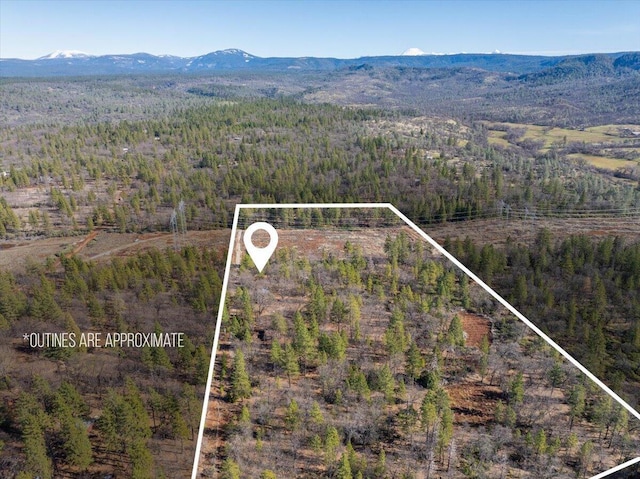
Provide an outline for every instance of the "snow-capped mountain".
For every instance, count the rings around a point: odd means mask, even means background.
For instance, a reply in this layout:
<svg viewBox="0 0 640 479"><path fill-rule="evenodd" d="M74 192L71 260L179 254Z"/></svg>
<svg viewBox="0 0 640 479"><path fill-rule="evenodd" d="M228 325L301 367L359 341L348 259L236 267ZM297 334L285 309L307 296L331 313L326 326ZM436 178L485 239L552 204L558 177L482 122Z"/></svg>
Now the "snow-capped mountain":
<svg viewBox="0 0 640 479"><path fill-rule="evenodd" d="M406 50L402 53L401 52L401 56L417 56L426 55L426 53L420 49L415 47L411 47Z"/></svg>
<svg viewBox="0 0 640 479"><path fill-rule="evenodd" d="M529 55L485 54L448 54L426 53L416 47L407 49L402 55L372 56L349 59L306 57L258 57L239 49L218 50L204 55L186 58L168 55L153 55L145 53L94 56L80 51L70 50L57 51L35 60L0 59L0 77L15 77L96 75L161 73L174 74L203 73L221 71L324 71L403 67L416 68L461 68L470 67L490 71L526 74L554 66L567 57L554 57ZM626 54L620 53L606 54L614 60ZM625 62L631 66L637 63ZM628 68L639 69L633 66Z"/></svg>
<svg viewBox="0 0 640 479"><path fill-rule="evenodd" d="M435 52L427 53L420 49L415 47L411 47L403 52L400 56L425 56L429 55L434 56L447 55L444 53L439 53Z"/></svg>
<svg viewBox="0 0 640 479"><path fill-rule="evenodd" d="M38 60L53 59L60 59L81 58L85 58L93 56L87 53L77 50L57 50L43 57L39 57Z"/></svg>
<svg viewBox="0 0 640 479"><path fill-rule="evenodd" d="M246 67L246 64L257 58L258 58L239 49L226 49L209 53L205 55L190 58L186 65L186 67L192 70L213 69L229 69Z"/></svg>

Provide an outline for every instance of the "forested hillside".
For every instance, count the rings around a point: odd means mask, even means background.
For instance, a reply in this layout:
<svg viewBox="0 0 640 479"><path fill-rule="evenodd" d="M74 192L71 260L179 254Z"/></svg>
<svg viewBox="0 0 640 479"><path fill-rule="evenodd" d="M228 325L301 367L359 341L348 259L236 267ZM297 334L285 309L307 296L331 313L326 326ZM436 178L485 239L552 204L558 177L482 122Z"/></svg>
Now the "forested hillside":
<svg viewBox="0 0 640 479"><path fill-rule="evenodd" d="M186 247L179 252L154 250L126 259L116 258L106 263L85 262L77 257L61 258L61 265L53 259L45 265L32 264L27 273L16 275L4 271L0 277L0 478L55 477L85 477L102 472L134 478L187 477L191 469L210 358L210 350L215 324L205 319L215 313L220 287L221 260L217 252ZM181 348L109 346L103 341L106 333L150 332L179 332L184 334L184 344ZM76 334L74 347L46 343L40 335L35 347L21 335L45 333ZM81 333L103 334L102 345L81 345Z"/></svg>
<svg viewBox="0 0 640 479"><path fill-rule="evenodd" d="M351 477L388 478L427 477L478 478L511 477L552 478L589 477L631 456L638 446L637 422L526 327L493 303L485 292L422 243L403 232L388 235L383 245L377 229L340 231L324 227L326 242L308 240L309 232L290 233L281 230L287 241L260 276L246 256L232 268L230 296L227 300L208 415L209 420L199 466L204 478L221 471L222 477ZM342 249L335 248L336 236L347 238Z"/></svg>
<svg viewBox="0 0 640 479"><path fill-rule="evenodd" d="M471 69L378 68L365 64L331 74L228 73L211 76L154 76L0 81L0 470L9 478L26 468L30 475L81 477L87 471L130 475L152 470L152 477L177 477L188 469L195 415L192 407L202 395L224 255L234 205L241 202L390 202L433 236L637 408L639 398L640 312L639 282L640 146L639 91L633 56L549 66L548 78L521 77ZM184 350L151 351L101 349L31 350L22 342L25 331L185 331L191 345ZM390 227L389 218L382 214L303 212L293 215L283 210L266 218L280 228L350 228L358 226ZM130 431L112 423L136 417L142 428ZM339 343L333 335L322 344L327 351ZM618 71L617 75L600 74L598 65ZM373 382L367 384L373 396L381 396ZM567 456L578 462L578 450L572 449ZM430 344L421 352L431 354L436 343ZM579 219L580 235L572 229ZM328 263L317 268L339 268Z"/></svg>

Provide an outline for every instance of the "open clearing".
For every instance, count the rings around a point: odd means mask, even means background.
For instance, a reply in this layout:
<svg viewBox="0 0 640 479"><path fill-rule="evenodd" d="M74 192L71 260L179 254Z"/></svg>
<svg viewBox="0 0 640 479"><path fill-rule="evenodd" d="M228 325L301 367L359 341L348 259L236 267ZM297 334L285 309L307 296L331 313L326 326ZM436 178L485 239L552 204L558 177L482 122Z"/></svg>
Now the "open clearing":
<svg viewBox="0 0 640 479"><path fill-rule="evenodd" d="M508 220L497 220L492 218L425 226L423 230L441 244L448 238L463 238L470 236L479 244L505 245L507 238L518 243L531 244L542 227L548 228L554 236L560 239L570 234L583 234L594 237L620 236L629 241L640 241L640 222L635 218L547 218L534 221ZM107 260L114 255L125 257L153 248L161 249L172 248L174 244L174 236L167 232L145 233L116 233L100 231L77 254L84 260ZM77 236L0 241L0 269L22 272L28 263L44 263L48 257L70 253L86 240L87 235ZM318 259L324 252L341 251L350 235L363 234L346 230L337 235L332 235L336 240L329 244L322 232L315 230L285 230L279 230L281 246L294 246L304 243L306 252L312 255L309 259ZM224 252L228 245L230 231L225 229L190 231L180 241L182 245L210 246ZM370 253L380 253L387 234L393 232L394 228L372 230L366 234L371 248ZM233 262L237 265L241 258L234 254ZM414 234L407 228L402 228L407 234ZM239 234L236 243L242 240Z"/></svg>
<svg viewBox="0 0 640 479"><path fill-rule="evenodd" d="M624 136L624 132L635 132L640 131L640 125L604 125L580 129L571 129L519 123L487 123L491 137L496 138L504 138L507 130L522 130L523 134L522 139L539 140L544 141L544 148L548 148L555 144L560 145L567 143L577 142L592 143L612 143L610 142L622 143L629 138Z"/></svg>
<svg viewBox="0 0 640 479"><path fill-rule="evenodd" d="M42 264L49 258L65 254L75 253L84 260L107 261L115 256L124 257L131 256L150 249L159 249L174 248L174 236L170 233L114 233L99 231L82 236L62 237L0 242L0 269L18 272L24 271L29 264ZM179 245L205 246L212 247L220 251L226 251L230 234L230 230L220 229L205 231L188 231L186 235L179 238Z"/></svg>
<svg viewBox="0 0 640 479"><path fill-rule="evenodd" d="M614 158L579 153L571 154L566 157L577 160L583 160L595 167L610 170L618 170L619 168L632 167L638 166L638 162L633 160L628 160L621 158Z"/></svg>

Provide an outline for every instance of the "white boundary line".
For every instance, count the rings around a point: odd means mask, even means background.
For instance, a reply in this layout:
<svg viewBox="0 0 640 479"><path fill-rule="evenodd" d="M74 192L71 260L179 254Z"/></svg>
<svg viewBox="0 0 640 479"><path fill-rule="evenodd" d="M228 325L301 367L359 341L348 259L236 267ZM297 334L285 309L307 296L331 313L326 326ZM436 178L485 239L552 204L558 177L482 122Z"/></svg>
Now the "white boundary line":
<svg viewBox="0 0 640 479"><path fill-rule="evenodd" d="M293 203L273 204L237 204L235 208L228 253L214 338L202 412L191 479L197 479L198 467L207 413L216 355L230 273L234 243L237 232L240 209L293 209L314 208L318 209L337 208L356 208L363 209L384 208L389 209L444 256L453 263L538 335L608 394L633 416L640 420L640 413L632 407L530 321L515 308L422 230L406 216L390 203L305 203L297 204ZM601 479L613 473L640 462L639 457L592 477L591 479Z"/></svg>
<svg viewBox="0 0 640 479"><path fill-rule="evenodd" d="M601 479L614 473L622 470L632 465L640 463L640 457L633 459L617 466L609 470L592 477L591 479Z"/></svg>
<svg viewBox="0 0 640 479"><path fill-rule="evenodd" d="M232 256L239 215L239 205L236 205L232 227L223 282L217 319L208 374L202 411L196 447L191 479L196 479L198 466L202 443L208 407L211 385L214 371L215 359L218 343L225 301L230 273Z"/></svg>

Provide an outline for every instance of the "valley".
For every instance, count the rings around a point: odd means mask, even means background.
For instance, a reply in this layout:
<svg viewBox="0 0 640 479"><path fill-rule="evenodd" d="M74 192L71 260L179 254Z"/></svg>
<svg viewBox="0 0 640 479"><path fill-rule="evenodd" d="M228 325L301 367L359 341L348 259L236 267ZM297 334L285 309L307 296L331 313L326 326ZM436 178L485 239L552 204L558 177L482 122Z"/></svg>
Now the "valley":
<svg viewBox="0 0 640 479"><path fill-rule="evenodd" d="M195 72L163 70L166 60L149 60L148 71L85 69L93 75L65 76L64 59L46 61L60 70L43 78L34 64L27 76L13 77L6 60L0 62L0 471L0 477L187 477L192 466L234 208L237 203L391 202L637 409L640 404L640 139L640 97L636 53L555 58L499 55L363 58L352 61L262 59L261 68L233 68L233 62L245 63L244 51L226 52L226 63ZM255 276L237 249L223 342L227 373L216 370L202 478L238 466L252 478L272 467L271 452L302 478L335 473L348 462L354 477L400 477L404 473L458 477L564 477L588 477L637 454L637 427L632 416L624 426L608 401L474 288L463 296L464 279L444 265L452 291L440 301L439 281L420 286L415 264L438 263L392 216L379 211L285 210L251 213L247 218L268 221L281 231L282 254L267 273L276 283ZM182 349L29 349L21 338L29 330L58 332L185 332L190 345ZM320 285L330 303L343 302L345 319L361 298L361 339L352 338L351 322L335 321L328 305L312 344L325 352L287 362L270 348L292 349L297 312L311 326L309 304ZM404 360L412 341L391 354L384 338L396 310L425 363L413 377ZM231 400L229 372L239 349L245 353L255 397ZM439 427L450 422L455 432L447 442L431 429L422 407L436 407ZM585 409L569 421L571 390L580 384L586 389ZM393 263L386 241L401 241L412 260ZM453 345L446 337L456 315L466 336L465 345ZM522 371L527 398L514 403L508 386ZM442 383L417 384L436 358ZM562 387L550 386L547 372L557 362L563 376ZM342 276L353 258L362 284L351 284ZM242 307L253 307L253 321L240 332ZM348 332L343 359L332 356L344 332ZM244 456L230 454L227 444L251 448ZM390 371L394 388L385 390L379 379ZM254 295L264 289L271 300L260 307ZM316 401L324 420L317 424L310 419ZM326 396L339 383L342 400ZM546 416L535 415L540 405L550 406ZM322 385L335 370L338 383ZM301 424L315 432L307 438Z"/></svg>

